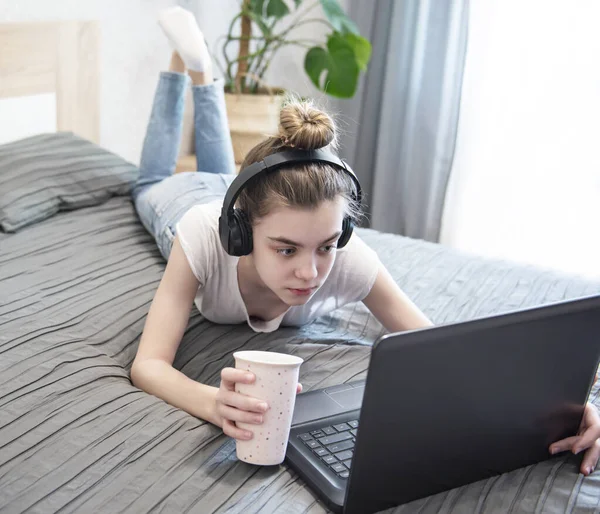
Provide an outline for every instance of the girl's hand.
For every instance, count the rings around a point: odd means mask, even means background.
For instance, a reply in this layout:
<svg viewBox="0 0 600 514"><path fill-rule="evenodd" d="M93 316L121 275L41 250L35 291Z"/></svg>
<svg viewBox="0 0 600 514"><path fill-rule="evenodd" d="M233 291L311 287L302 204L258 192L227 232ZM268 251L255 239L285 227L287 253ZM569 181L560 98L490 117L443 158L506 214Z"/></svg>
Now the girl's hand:
<svg viewBox="0 0 600 514"><path fill-rule="evenodd" d="M252 384L255 380L255 375L250 372L234 368L224 368L221 373L221 382L215 398L216 404L216 414L224 433L235 439L248 440L253 437L253 432L236 427L236 422L240 422L260 425L263 421L263 416L269 407L264 401L235 392L235 383ZM298 383L297 393L302 392L302 385Z"/></svg>
<svg viewBox="0 0 600 514"><path fill-rule="evenodd" d="M600 457L600 416L595 406L591 403L587 403L584 412L583 417L578 434L554 443L550 446L550 453L554 454L565 451L572 451L575 455L584 450L587 450L584 455L580 470L586 477L594 471Z"/></svg>

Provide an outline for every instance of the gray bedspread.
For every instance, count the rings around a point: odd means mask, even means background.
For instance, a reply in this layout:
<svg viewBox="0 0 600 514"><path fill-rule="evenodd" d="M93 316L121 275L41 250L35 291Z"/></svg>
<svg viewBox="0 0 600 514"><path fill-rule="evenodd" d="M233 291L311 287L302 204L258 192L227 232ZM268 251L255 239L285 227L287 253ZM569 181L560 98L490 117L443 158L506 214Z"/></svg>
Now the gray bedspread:
<svg viewBox="0 0 600 514"><path fill-rule="evenodd" d="M146 315L165 266L150 236L142 228L128 198L118 197L100 206L62 213L15 234L0 234L0 513L35 512L78 512L251 513L255 512L320 513L326 509L288 466L261 468L236 461L234 442L217 429L132 386L129 374ZM360 234L377 252L403 288L436 323L467 319L538 304L600 292L600 283L503 262L480 259L427 243L362 229ZM241 349L270 349L297 354L305 360L300 376L306 390L363 378L368 364L370 345L383 330L361 304L349 306L302 329L284 328L272 334L257 335L245 326L218 326L203 319L195 309L174 365L195 379L217 386L221 368L233 363L232 352ZM388 512L489 512L597 512L600 492L600 472L584 479L578 472L579 456L558 458L405 505Z"/></svg>

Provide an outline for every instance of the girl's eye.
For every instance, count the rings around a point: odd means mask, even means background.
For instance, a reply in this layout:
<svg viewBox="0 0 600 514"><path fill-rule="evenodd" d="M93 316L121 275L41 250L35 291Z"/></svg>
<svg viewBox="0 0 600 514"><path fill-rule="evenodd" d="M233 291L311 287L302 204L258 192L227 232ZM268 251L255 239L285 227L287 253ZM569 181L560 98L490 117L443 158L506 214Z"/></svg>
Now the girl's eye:
<svg viewBox="0 0 600 514"><path fill-rule="evenodd" d="M337 247L334 245L327 245L319 249L324 253L330 253Z"/></svg>
<svg viewBox="0 0 600 514"><path fill-rule="evenodd" d="M281 255L286 256L291 256L295 251L295 249L291 248L284 248L282 249L277 249L276 252Z"/></svg>

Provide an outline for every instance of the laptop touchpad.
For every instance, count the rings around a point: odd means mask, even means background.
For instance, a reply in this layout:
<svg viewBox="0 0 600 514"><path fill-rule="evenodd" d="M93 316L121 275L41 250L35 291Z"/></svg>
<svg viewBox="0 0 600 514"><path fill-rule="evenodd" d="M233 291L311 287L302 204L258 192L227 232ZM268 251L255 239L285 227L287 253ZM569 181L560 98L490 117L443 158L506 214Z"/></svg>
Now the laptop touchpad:
<svg viewBox="0 0 600 514"><path fill-rule="evenodd" d="M292 425L295 425L335 415L354 410L360 409L364 391L364 384L357 387L351 387L339 391L333 390L320 390L298 395L296 399L295 407L293 416Z"/></svg>
<svg viewBox="0 0 600 514"><path fill-rule="evenodd" d="M340 391L328 393L331 398L346 411L355 410L361 407L364 391L364 386L357 387Z"/></svg>

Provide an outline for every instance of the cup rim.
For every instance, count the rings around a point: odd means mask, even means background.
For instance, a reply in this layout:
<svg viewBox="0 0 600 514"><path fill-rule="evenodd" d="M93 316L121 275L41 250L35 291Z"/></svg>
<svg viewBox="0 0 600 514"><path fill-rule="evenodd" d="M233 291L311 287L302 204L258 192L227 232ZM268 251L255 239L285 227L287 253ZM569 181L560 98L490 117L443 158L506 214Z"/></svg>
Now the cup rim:
<svg viewBox="0 0 600 514"><path fill-rule="evenodd" d="M243 351L238 351L233 353L234 358L258 364L264 364L276 366L281 366L300 365L305 361L298 356L276 352L252 350L245 350Z"/></svg>

